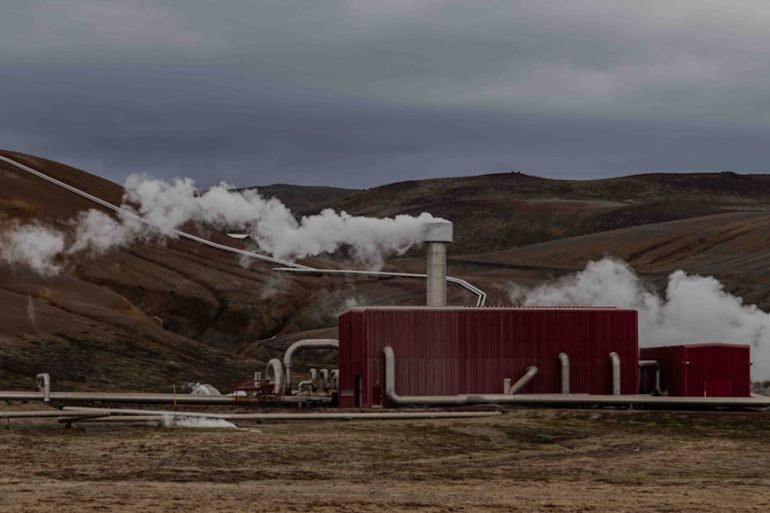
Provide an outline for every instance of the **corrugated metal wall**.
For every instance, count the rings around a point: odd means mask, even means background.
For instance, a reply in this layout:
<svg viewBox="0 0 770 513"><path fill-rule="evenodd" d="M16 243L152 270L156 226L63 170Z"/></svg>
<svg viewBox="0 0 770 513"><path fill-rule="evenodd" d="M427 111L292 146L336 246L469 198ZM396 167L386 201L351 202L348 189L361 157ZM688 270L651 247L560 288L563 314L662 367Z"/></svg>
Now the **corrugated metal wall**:
<svg viewBox="0 0 770 513"><path fill-rule="evenodd" d="M340 405L370 407L384 384L384 362L381 350L386 346L393 347L396 357L397 393L404 395L437 395L467 393L502 393L505 377L516 381L530 365L537 365L540 373L520 393L556 393L560 392L559 352L567 352L571 361L571 392L576 393L611 394L610 352L617 352L622 360L621 391L626 394L638 392L638 340L636 311L616 309L454 308L365 308L347 312L340 317ZM361 387L361 401L355 401L356 389ZM360 385L356 386L356 376L360 376Z"/></svg>
<svg viewBox="0 0 770 513"><path fill-rule="evenodd" d="M747 397L751 395L750 360L750 346L733 344L695 344L686 345L645 348L640 349L640 358L644 360L657 360L661 365L661 386L672 396ZM649 389L650 373L645 371L644 388Z"/></svg>

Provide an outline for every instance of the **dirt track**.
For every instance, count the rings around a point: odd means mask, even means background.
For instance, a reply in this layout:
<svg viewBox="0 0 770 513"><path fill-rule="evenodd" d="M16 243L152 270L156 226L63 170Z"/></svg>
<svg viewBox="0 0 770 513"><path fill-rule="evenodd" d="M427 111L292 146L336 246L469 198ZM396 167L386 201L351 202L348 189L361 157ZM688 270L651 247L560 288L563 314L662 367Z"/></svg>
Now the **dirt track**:
<svg viewBox="0 0 770 513"><path fill-rule="evenodd" d="M675 413L592 411L523 410L496 418L475 420L266 424L232 430L90 427L67 431L57 425L15 423L0 432L0 511L538 511L770 511L770 445L766 435L770 422L767 414Z"/></svg>

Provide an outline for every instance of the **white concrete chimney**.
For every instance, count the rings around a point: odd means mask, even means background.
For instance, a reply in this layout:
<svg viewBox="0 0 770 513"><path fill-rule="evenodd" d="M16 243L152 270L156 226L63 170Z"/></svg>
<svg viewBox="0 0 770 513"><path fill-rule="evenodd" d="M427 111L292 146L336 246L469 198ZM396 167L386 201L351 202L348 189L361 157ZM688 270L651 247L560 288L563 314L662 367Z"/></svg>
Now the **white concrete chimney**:
<svg viewBox="0 0 770 513"><path fill-rule="evenodd" d="M427 306L446 306L447 287L446 282L447 271L446 256L446 244L453 241L453 224L448 221L438 221L425 224L424 229L424 241L427 247Z"/></svg>

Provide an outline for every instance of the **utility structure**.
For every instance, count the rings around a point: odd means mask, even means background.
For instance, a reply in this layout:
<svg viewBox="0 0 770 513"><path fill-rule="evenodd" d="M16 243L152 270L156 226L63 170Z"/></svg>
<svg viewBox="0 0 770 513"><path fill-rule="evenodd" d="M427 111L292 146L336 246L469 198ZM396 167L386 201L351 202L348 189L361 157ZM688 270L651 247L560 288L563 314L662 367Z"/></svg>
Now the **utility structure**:
<svg viewBox="0 0 770 513"><path fill-rule="evenodd" d="M636 394L639 387L638 350L638 320L636 311L616 308L498 307L473 308L465 307L355 307L339 317L339 404L343 407L375 407L405 404L476 404L486 402L512 403L522 394L591 394L595 395Z"/></svg>
<svg viewBox="0 0 770 513"><path fill-rule="evenodd" d="M751 396L750 346L712 343L639 349L637 311L613 308L567 307L512 308L508 307L483 308L487 294L464 280L447 276L446 244L453 241L453 225L449 221L438 220L422 225L422 241L426 243L426 274L336 269L318 269L227 246L176 230L171 233L214 248L284 266L277 271L323 275L361 276L388 279L427 279L426 307L358 307L341 314L338 339L300 340L288 348L283 360L269 360L266 375L272 384L271 403L329 405L336 399L341 407L426 406L485 404L521 404L769 408L770 399ZM0 401L93 402L239 405L252 400L237 393L221 395L214 389L187 394L52 392L49 374L37 375L37 391L0 391ZM337 349L340 369L310 369L311 380L301 381L297 387L310 386L311 394L294 394L292 357L299 349ZM87 410L79 407L76 411L0 412L0 418L59 417L68 424L76 420L125 421L104 416L119 413L149 414L151 419L183 412L135 410ZM0 161L87 199L122 216L153 226L151 221L0 154ZM447 282L458 285L476 296L476 308L447 307ZM389 418L427 415L423 412L404 414L324 414L323 418ZM228 414L217 418L282 418L273 414ZM428 416L487 415L479 412L430 412ZM185 416L209 416L205 413L185 412ZM242 240L247 234L227 234ZM310 417L292 413L294 419Z"/></svg>
<svg viewBox="0 0 770 513"><path fill-rule="evenodd" d="M453 224L448 221L443 220L429 223L424 226L424 240L426 244L427 258L426 264L427 284L427 307L441 307L447 305L447 277L446 244L453 242Z"/></svg>

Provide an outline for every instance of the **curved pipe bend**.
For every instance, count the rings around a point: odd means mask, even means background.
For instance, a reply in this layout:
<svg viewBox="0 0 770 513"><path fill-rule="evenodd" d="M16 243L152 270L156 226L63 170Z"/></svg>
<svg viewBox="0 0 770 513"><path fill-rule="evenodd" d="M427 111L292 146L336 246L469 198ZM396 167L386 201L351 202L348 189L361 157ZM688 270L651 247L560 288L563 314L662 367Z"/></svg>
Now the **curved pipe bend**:
<svg viewBox="0 0 770 513"><path fill-rule="evenodd" d="M50 402L50 387L51 389L50 375L47 373L41 373L36 376L36 387L38 391L43 393L44 402Z"/></svg>
<svg viewBox="0 0 770 513"><path fill-rule="evenodd" d="M655 360L639 360L639 368L651 368L655 369L655 376L654 395L661 396L668 395L667 391L661 390L661 366L659 362Z"/></svg>
<svg viewBox="0 0 770 513"><path fill-rule="evenodd" d="M619 355L615 352L610 352L609 357L611 362L612 380L612 395L621 395L621 361Z"/></svg>
<svg viewBox="0 0 770 513"><path fill-rule="evenodd" d="M351 270L299 268L293 267L291 268L275 268L274 270L278 271L300 273L307 273L321 275L338 275L361 276L367 276L387 278L405 278L426 279L428 274L375 271ZM457 285L467 290L476 296L476 307L485 306L487 295L484 291L463 279L447 276L446 281Z"/></svg>
<svg viewBox="0 0 770 513"><path fill-rule="evenodd" d="M276 357L268 361L265 374L268 381L273 381L273 388L272 393L275 395L280 395L284 388L284 371L281 362Z"/></svg>
<svg viewBox="0 0 770 513"><path fill-rule="evenodd" d="M291 394L293 364L292 361L295 353L301 350L310 349L339 349L339 342L335 339L302 339L291 344L287 349L284 355L283 361L285 370L285 390L286 394Z"/></svg>

